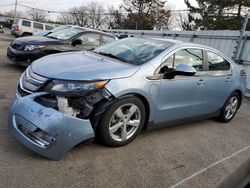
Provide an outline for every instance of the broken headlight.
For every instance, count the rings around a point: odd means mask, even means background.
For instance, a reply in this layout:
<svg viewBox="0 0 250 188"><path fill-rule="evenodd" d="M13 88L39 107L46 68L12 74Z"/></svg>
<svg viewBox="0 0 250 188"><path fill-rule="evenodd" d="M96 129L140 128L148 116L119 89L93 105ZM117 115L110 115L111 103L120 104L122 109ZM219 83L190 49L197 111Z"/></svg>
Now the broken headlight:
<svg viewBox="0 0 250 188"><path fill-rule="evenodd" d="M46 47L43 45L26 45L24 49L24 51L32 51Z"/></svg>
<svg viewBox="0 0 250 188"><path fill-rule="evenodd" d="M73 81L68 81L56 80L52 80L45 89L46 91L57 94L68 95L80 95L83 93L87 93L93 91L95 91L102 88L107 84L108 80L92 82Z"/></svg>

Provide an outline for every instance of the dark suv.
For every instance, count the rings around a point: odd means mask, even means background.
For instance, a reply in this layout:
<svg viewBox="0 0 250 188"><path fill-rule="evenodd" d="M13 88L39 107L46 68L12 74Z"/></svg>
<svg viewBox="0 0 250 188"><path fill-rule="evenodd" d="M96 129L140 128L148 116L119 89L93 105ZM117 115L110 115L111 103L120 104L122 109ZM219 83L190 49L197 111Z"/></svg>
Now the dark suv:
<svg viewBox="0 0 250 188"><path fill-rule="evenodd" d="M74 27L74 28L62 30L57 32L55 32L45 36L34 36L18 38L11 43L7 50L7 55L9 59L19 65L26 66L30 65L33 61L39 58L50 54L64 52L72 51L89 50L94 49L99 46L112 42L117 38L106 33L90 29L79 27Z"/></svg>

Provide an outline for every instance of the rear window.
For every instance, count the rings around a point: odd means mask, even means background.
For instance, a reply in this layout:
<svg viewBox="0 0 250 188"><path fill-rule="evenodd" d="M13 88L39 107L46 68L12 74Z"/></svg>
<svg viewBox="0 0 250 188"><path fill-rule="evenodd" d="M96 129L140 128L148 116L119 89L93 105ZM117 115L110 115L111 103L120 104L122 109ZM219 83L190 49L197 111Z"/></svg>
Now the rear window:
<svg viewBox="0 0 250 188"><path fill-rule="evenodd" d="M31 27L31 22L30 21L22 20L22 26Z"/></svg>
<svg viewBox="0 0 250 188"><path fill-rule="evenodd" d="M41 30L43 30L43 24L42 24L35 22L33 24L33 28Z"/></svg>
<svg viewBox="0 0 250 188"><path fill-rule="evenodd" d="M45 30L50 30L54 29L52 26L46 25L45 26Z"/></svg>

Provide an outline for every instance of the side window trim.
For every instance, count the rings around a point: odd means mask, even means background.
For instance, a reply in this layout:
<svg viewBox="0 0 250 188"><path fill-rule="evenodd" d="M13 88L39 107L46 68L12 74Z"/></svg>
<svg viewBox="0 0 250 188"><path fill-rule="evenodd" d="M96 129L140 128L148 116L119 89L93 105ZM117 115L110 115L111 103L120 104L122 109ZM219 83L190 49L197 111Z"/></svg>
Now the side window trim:
<svg viewBox="0 0 250 188"><path fill-rule="evenodd" d="M161 68L164 61L165 61L173 55L174 55L175 52L181 49L179 49L178 47L178 49L174 49L162 58L159 66L155 69L154 74L155 75L160 75L159 72L160 68Z"/></svg>
<svg viewBox="0 0 250 188"><path fill-rule="evenodd" d="M208 49L205 49L204 52L205 52L206 62L205 61L206 67L205 72L208 74L206 75L218 77L223 76L228 76L233 75L232 66L230 62L227 58L222 55L217 53L217 52L212 51ZM210 71L209 69L208 56L208 52L214 53L215 54L219 56L225 60L230 64L230 69L228 70L220 70Z"/></svg>
<svg viewBox="0 0 250 188"><path fill-rule="evenodd" d="M104 41L103 38L104 35L103 34L99 34L100 38L99 41L100 39L100 45L101 45L105 44L102 42Z"/></svg>
<svg viewBox="0 0 250 188"><path fill-rule="evenodd" d="M202 60L203 67L203 71L199 71L201 72L205 72L205 61L206 63L205 58L205 56L204 56L206 52L205 51L203 48L194 47L184 46L186 47L182 47L174 49L162 58L160 65L155 69L154 74L155 75L159 75L159 72L158 72L162 66L163 62L164 62L173 55L174 55L173 62L174 65L175 57L175 53L181 50L190 49L195 49L200 50L202 51L203 61ZM200 73L202 74L198 74L202 76L204 74Z"/></svg>

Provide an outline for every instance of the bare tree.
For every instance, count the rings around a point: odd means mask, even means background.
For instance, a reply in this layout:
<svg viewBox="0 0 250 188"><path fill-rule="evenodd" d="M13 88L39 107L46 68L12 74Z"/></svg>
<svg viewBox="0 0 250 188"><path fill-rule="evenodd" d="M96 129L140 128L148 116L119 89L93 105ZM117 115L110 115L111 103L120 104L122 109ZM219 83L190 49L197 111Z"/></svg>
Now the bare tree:
<svg viewBox="0 0 250 188"><path fill-rule="evenodd" d="M125 18L126 16L128 16L123 13L122 12L122 6L121 6L117 9L114 8L114 6L110 6L109 8L108 6L108 13L109 17L107 18L108 22L108 24L107 22L109 28L122 29L123 27L124 22Z"/></svg>
<svg viewBox="0 0 250 188"><path fill-rule="evenodd" d="M176 22L178 27L182 30L189 30L189 26L190 24L188 20L188 16L186 12L180 12L176 17Z"/></svg>
<svg viewBox="0 0 250 188"><path fill-rule="evenodd" d="M47 13L45 11L33 8L34 9L30 9L28 12L29 18L30 16L32 20L33 18L33 20L42 22L46 21L46 19Z"/></svg>
<svg viewBox="0 0 250 188"><path fill-rule="evenodd" d="M58 18L59 21L66 24L70 24L82 26L86 26L88 21L87 14L86 10L87 11L85 6L81 6L79 7L75 7L66 12L62 13L61 14Z"/></svg>
<svg viewBox="0 0 250 188"><path fill-rule="evenodd" d="M98 28L98 29L102 28L106 26L108 22L107 21L108 16L104 7L100 4L96 2L90 2L85 6L75 7L69 10L68 12L62 13L61 14L58 18L58 20L64 23L68 24L72 24L81 26L85 26L96 29Z"/></svg>
<svg viewBox="0 0 250 188"><path fill-rule="evenodd" d="M6 12L1 13L5 16L10 17L14 17L14 10L11 10L7 12ZM20 11L17 11L17 15L16 13L17 17L24 17L24 13Z"/></svg>
<svg viewBox="0 0 250 188"><path fill-rule="evenodd" d="M87 10L88 22L89 27L96 29L97 28L101 28L104 24L106 20L107 16L106 12L103 6L97 2L93 2L95 1L88 3L86 7Z"/></svg>
<svg viewBox="0 0 250 188"><path fill-rule="evenodd" d="M154 7L152 11L151 10L151 15L152 15L155 21L155 29L160 30L164 30L169 29L169 27L172 21L171 8L167 6L161 7L156 7L158 6Z"/></svg>

